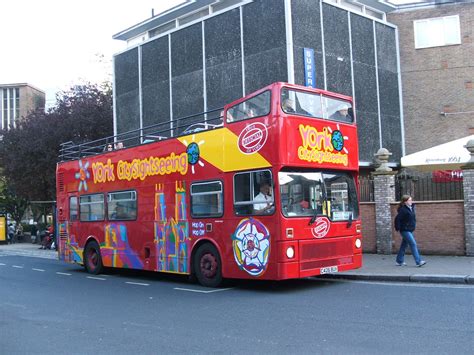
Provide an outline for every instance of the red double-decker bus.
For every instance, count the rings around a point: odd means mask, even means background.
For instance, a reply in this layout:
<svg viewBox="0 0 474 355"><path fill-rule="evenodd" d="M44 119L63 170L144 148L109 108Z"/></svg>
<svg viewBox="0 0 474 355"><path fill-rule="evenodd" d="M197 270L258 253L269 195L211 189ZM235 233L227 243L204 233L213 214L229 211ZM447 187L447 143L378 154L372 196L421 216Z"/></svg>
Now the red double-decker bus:
<svg viewBox="0 0 474 355"><path fill-rule="evenodd" d="M129 133L86 144L63 143L57 170L57 211L60 259L83 265L89 273L100 273L104 267L128 268L194 275L203 286L216 287L226 278L279 280L312 276L358 268L362 265L361 230L357 190L358 164L357 131L350 97L306 87L284 83L274 83L228 105L215 116L208 112Z"/></svg>

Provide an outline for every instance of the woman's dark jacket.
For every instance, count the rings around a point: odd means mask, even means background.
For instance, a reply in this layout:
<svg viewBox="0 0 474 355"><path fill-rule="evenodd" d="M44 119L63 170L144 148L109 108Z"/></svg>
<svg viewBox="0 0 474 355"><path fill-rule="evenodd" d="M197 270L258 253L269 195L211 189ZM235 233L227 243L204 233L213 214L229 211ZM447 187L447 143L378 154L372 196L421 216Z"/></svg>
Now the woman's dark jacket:
<svg viewBox="0 0 474 355"><path fill-rule="evenodd" d="M415 207L416 206L412 205L411 210L406 204L398 209L398 213L395 219L395 229L400 232L407 231L413 232L416 227L416 222Z"/></svg>

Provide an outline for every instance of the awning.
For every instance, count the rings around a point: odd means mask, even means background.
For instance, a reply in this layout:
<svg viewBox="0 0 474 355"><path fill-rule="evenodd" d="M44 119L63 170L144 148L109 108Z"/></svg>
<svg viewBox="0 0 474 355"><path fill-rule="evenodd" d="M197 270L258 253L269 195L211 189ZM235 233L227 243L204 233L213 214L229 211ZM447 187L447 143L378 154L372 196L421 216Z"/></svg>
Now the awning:
<svg viewBox="0 0 474 355"><path fill-rule="evenodd" d="M466 148L464 147L470 139L474 139L474 134L466 137L443 144L405 156L401 158L401 166L417 170L429 172L437 170L456 170L467 163L470 159L470 154Z"/></svg>

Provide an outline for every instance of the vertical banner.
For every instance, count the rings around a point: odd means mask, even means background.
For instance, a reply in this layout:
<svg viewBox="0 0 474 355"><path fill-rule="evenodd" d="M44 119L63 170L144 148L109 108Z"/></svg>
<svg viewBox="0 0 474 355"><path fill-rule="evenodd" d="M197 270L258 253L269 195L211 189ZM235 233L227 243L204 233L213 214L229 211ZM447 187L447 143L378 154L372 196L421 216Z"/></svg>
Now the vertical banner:
<svg viewBox="0 0 474 355"><path fill-rule="evenodd" d="M314 49L310 48L303 48L304 64L305 82L305 86L316 88L315 66L314 53Z"/></svg>
<svg viewBox="0 0 474 355"><path fill-rule="evenodd" d="M0 243L6 243L7 241L7 234L6 217L4 216L0 216Z"/></svg>

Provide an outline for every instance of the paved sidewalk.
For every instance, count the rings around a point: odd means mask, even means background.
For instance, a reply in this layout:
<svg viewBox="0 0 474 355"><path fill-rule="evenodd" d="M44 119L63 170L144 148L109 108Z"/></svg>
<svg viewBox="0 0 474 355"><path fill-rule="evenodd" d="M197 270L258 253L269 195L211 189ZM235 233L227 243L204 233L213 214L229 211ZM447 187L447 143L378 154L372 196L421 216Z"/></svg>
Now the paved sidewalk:
<svg viewBox="0 0 474 355"><path fill-rule="evenodd" d="M17 243L13 244L0 244L0 255L18 255L30 257L35 257L51 259L58 259L58 255L56 250L46 250L40 249L40 244L24 243Z"/></svg>
<svg viewBox="0 0 474 355"><path fill-rule="evenodd" d="M325 278L337 278L378 281L391 281L440 283L474 284L474 257L436 256L425 255L424 258L428 263L422 267L416 267L413 259L411 255L406 255L407 266L395 266L395 255L364 254L363 261L363 267L360 269L334 274L321 276ZM52 259L57 259L57 252L54 250L41 250L39 244L23 243L17 243L19 244L5 245L0 244L0 256L5 255L20 255L30 257L38 257Z"/></svg>

